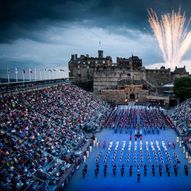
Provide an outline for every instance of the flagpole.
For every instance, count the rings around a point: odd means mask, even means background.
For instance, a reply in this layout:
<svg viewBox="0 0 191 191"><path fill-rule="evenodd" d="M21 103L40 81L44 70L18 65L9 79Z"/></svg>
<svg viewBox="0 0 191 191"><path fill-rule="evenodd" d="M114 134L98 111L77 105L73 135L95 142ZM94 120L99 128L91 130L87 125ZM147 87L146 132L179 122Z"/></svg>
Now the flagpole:
<svg viewBox="0 0 191 191"><path fill-rule="evenodd" d="M39 70L40 74L40 80L42 80L42 74L41 70Z"/></svg>
<svg viewBox="0 0 191 191"><path fill-rule="evenodd" d="M45 69L45 74L44 72L45 76L45 80L47 80L48 76L47 73L47 69Z"/></svg>
<svg viewBox="0 0 191 191"><path fill-rule="evenodd" d="M29 67L29 79L31 82L31 69Z"/></svg>
<svg viewBox="0 0 191 191"><path fill-rule="evenodd" d="M44 78L46 81L47 76L46 78L46 68L44 71Z"/></svg>
<svg viewBox="0 0 191 191"><path fill-rule="evenodd" d="M36 67L35 69L35 82L37 79L37 77L36 74L37 76L36 71Z"/></svg>
<svg viewBox="0 0 191 191"><path fill-rule="evenodd" d="M24 69L22 73L23 82L24 84L25 78L24 73Z"/></svg>
<svg viewBox="0 0 191 191"><path fill-rule="evenodd" d="M17 83L18 81L18 71L16 67L15 69L16 81Z"/></svg>
<svg viewBox="0 0 191 191"><path fill-rule="evenodd" d="M63 76L65 80L65 70L63 70Z"/></svg>
<svg viewBox="0 0 191 191"><path fill-rule="evenodd" d="M8 83L10 83L10 79L9 70L7 66L7 77Z"/></svg>

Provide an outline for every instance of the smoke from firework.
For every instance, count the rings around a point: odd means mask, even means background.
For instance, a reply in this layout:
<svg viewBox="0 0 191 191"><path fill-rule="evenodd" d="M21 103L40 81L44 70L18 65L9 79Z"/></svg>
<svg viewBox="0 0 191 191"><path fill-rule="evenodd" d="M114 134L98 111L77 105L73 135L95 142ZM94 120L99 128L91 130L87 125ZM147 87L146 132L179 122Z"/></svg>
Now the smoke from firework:
<svg viewBox="0 0 191 191"><path fill-rule="evenodd" d="M188 31L188 27L190 23L190 19L189 21L187 25L188 26L185 26L186 16L185 18L185 13L181 15L181 11L176 12L172 11L172 13L162 15L160 22L159 20L156 13L151 9L149 11L148 9L149 18L149 22L157 40L160 49L161 49L164 60L167 67L173 68L178 65L181 62L182 58L188 50L191 44L191 31Z"/></svg>

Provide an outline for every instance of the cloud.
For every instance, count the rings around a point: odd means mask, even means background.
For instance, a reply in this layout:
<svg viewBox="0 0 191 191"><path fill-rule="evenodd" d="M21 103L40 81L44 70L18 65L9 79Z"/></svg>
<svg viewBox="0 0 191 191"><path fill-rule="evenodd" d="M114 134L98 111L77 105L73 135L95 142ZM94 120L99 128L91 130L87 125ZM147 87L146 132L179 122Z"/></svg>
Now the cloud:
<svg viewBox="0 0 191 191"><path fill-rule="evenodd" d="M67 67L71 54L88 54L91 56L97 56L97 49L103 49L105 56L112 56L114 63L116 57L129 57L133 54L138 56L142 59L144 65L162 62L162 57L156 41L152 34L148 25L147 16L147 8L153 7L159 14L169 11L173 8L177 9L179 4L187 13L191 3L184 0L174 0L170 1L162 0L147 0L143 1L137 0L132 1L128 0L121 1L111 0L88 0L90 1L82 0L38 0L38 2L33 0L14 0L16 1L6 0L0 7L0 68L5 69L8 65L11 69L18 65L19 68L37 67L41 68L50 67ZM191 58L191 53L188 52L184 58L187 59ZM99 44L101 41L101 47Z"/></svg>
<svg viewBox="0 0 191 191"><path fill-rule="evenodd" d="M55 23L64 22L71 23L76 22L81 23L87 21L85 25L91 26L95 26L103 28L106 28L110 26L119 27L124 26L132 29L136 29L141 30L146 27L149 32L150 28L147 19L147 8L154 8L157 12L159 14L171 11L173 9L177 10L180 5L183 10L190 14L191 2L186 0L173 0L169 1L163 0L146 0L142 1L138 0L122 0L118 1L114 0L87 0L89 1L83 0L37 0L39 1L31 0L17 0L13 1L9 0L5 0L1 2L0 11L0 42L6 42L10 43L15 40L22 38L33 38L33 32L30 31L46 30Z"/></svg>
<svg viewBox="0 0 191 191"><path fill-rule="evenodd" d="M5 62L9 65L15 60L22 63L26 62L26 66L30 60L35 65L42 65L42 67L45 65L53 66L55 63L66 66L70 58L71 54L89 54L93 56L97 56L97 50L101 48L104 52L105 56L112 56L115 63L115 57L128 57L132 54L137 55L141 58L143 58L144 63L148 64L151 56L153 61L155 60L160 61L160 56L158 53L158 49L153 49L152 45L156 43L156 42L152 35L143 33L141 31L129 29L122 27L114 30L97 27L89 27L75 24L71 26L64 23L57 26L49 27L49 29L43 32L39 31L33 32L34 39L19 39L10 44L5 43L0 45L0 59L1 63ZM38 36L41 40L37 41L35 40ZM101 42L101 47L99 46L99 42Z"/></svg>

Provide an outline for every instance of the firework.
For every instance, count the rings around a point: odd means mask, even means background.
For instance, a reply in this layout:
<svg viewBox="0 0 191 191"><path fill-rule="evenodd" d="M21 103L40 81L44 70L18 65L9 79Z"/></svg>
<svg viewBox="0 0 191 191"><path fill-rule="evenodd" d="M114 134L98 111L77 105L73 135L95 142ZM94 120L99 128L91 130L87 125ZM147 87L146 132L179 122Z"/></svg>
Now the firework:
<svg viewBox="0 0 191 191"><path fill-rule="evenodd" d="M191 31L188 31L188 27L190 23L190 18L188 23L185 27L186 19L185 14L184 12L181 16L181 9L177 12L172 11L172 13L165 14L161 16L160 22L156 14L151 8L148 12L149 18L149 22L157 40L159 47L161 50L163 57L164 60L167 67L173 68L179 64L181 62L182 58L188 50L191 44Z"/></svg>

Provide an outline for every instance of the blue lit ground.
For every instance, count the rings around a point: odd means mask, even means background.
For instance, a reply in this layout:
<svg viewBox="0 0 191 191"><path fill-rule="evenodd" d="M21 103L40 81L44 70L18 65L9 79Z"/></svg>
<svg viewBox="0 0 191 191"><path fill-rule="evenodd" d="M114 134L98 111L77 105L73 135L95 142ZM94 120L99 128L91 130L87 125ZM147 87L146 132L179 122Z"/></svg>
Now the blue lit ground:
<svg viewBox="0 0 191 191"><path fill-rule="evenodd" d="M174 191L178 190L191 190L191 172L189 172L189 176L186 176L184 172L184 165L187 164L188 166L187 160L182 152L182 148L180 148L178 143L176 143L176 148L168 147L168 141L172 142L176 142L176 132L172 129L167 128L166 130L160 130L160 134L143 135L143 154L144 164L147 164L147 175L145 178L143 167L141 167L141 178L139 184L137 181L137 165L134 165L133 161L134 145L135 140L133 139L132 143L132 147L130 153L130 161L131 162L127 163L126 159L130 135L124 132L115 134L113 129L105 129L97 134L98 139L102 144L105 139L107 143L105 150L100 146L98 149L94 148L86 162L88 166L88 172L84 180L82 174L82 169L85 163L81 165L79 169L75 173L64 190L69 191L100 191L105 190L109 191L114 190L155 190L170 190ZM158 141L161 149L164 160L162 175L160 178L159 171L153 157L152 150L150 145L150 141L153 141L155 149L157 150L156 145L156 140ZM170 177L168 177L165 167L167 160L165 155L163 151L161 141L165 141L172 161L172 165L170 171ZM107 162L108 168L106 177L104 177L103 168L103 162L105 154L109 145L109 141L113 141L113 146ZM111 164L111 159L113 155L114 149L117 141L119 141L119 145L116 160L115 158L115 163L117 166L117 170L116 177L113 176L113 168ZM149 142L149 150L151 154L151 165L154 164L156 174L153 178L151 168L148 162L146 155L146 147L145 141ZM178 171L178 177L175 176L173 166L175 162L173 154L175 152L177 155L181 162L180 163ZM99 163L100 165L99 173L97 178L95 178L94 170L96 165L96 157L102 150L102 156ZM123 141L126 141L126 145L121 163L119 165L119 156ZM137 150L138 164L140 161L140 142L138 139L137 144L138 145ZM123 164L125 164L125 172L123 178L120 172L121 164ZM133 174L130 178L129 171L129 166L133 163Z"/></svg>
<svg viewBox="0 0 191 191"><path fill-rule="evenodd" d="M86 162L88 166L88 172L85 179L83 179L82 174L82 169L84 164L78 169L70 181L66 189L68 191L82 191L115 190L176 190L191 190L191 185L190 172L188 177L185 176L184 171L184 165L187 161L184 154L182 154L182 150L177 144L175 149L171 148L173 147L168 148L171 157L173 160L173 152L176 152L181 162L179 168L177 178L174 174L173 166L171 168L171 172L170 177L168 177L164 167L163 172L161 178L159 175L158 168L156 168L156 174L154 178L151 172L151 168L148 167L147 177L144 177L143 172L143 167L141 167L141 178L140 183L137 183L137 167L133 167L134 172L132 177L129 176L129 166L126 162L127 142L125 149L123 157L123 162L121 162L125 164L125 172L124 177L121 176L120 171L120 167L121 166L117 165L117 172L116 177L113 177L111 164L109 159L108 166L108 170L107 177L104 177L103 172L103 157L101 158L100 165L100 171L96 179L94 173L95 165L95 161L97 156L100 151L103 151L103 154L106 153L109 141L112 140L113 142L120 141L118 150L122 149L121 148L123 140L129 141L129 135L124 133L120 134L114 134L113 130L106 129L97 135L98 138L102 143L104 139L107 141L107 145L105 149L99 148L98 149L94 148ZM176 133L171 129L167 129L161 131L159 135L145 135L143 138L143 150L145 150L145 141L155 140L169 142L166 140L172 141L176 141ZM119 151L118 151L116 159L116 165L119 160ZM144 160L148 165L146 156L144 154ZM114 150L115 144L111 152L111 157ZM155 164L153 157L151 156L153 160L153 164ZM133 164L133 160L131 159L131 163ZM152 154L151 148L149 148L149 149ZM132 149L131 156L132 156L133 151ZM139 146L139 140L138 143Z"/></svg>

